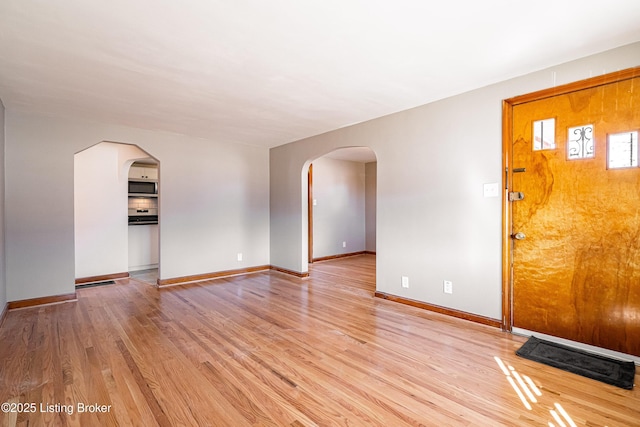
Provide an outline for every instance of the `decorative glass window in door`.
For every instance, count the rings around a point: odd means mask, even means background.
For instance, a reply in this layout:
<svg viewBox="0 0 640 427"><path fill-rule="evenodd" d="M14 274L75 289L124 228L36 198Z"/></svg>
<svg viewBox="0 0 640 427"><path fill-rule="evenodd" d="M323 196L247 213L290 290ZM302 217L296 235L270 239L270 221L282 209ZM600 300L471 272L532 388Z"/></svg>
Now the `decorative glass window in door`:
<svg viewBox="0 0 640 427"><path fill-rule="evenodd" d="M635 167L638 167L638 131L631 131L630 132L626 132L608 135L608 169Z"/></svg>
<svg viewBox="0 0 640 427"><path fill-rule="evenodd" d="M539 120L533 122L533 150L536 151L556 148L555 141L555 121L554 117L549 119Z"/></svg>
<svg viewBox="0 0 640 427"><path fill-rule="evenodd" d="M567 143L568 159L572 160L575 159L594 158L593 124L580 126L569 128L568 131L568 138Z"/></svg>

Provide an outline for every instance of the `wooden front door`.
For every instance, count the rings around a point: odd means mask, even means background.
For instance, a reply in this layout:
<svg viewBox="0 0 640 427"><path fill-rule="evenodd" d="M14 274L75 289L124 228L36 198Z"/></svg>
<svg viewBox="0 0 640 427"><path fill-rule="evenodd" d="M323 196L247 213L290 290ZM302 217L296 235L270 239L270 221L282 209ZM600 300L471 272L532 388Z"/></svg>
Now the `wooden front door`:
<svg viewBox="0 0 640 427"><path fill-rule="evenodd" d="M511 151L508 155L508 189L511 201L506 202L511 215L507 249L511 249L511 326L640 356L640 168L637 161L637 139L640 126L640 74L637 70L603 85L601 77L594 86L574 90L571 86L556 89L557 94L547 91L539 97L524 98L511 104Z"/></svg>

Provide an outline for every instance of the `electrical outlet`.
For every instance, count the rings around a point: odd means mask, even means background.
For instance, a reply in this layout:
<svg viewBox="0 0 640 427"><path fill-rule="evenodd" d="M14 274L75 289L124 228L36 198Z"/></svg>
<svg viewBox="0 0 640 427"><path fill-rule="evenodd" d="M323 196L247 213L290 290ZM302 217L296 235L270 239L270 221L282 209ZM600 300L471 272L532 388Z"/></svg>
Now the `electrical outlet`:
<svg viewBox="0 0 640 427"><path fill-rule="evenodd" d="M237 261L242 261L243 259L243 255L242 253L238 253L237 256Z"/></svg>
<svg viewBox="0 0 640 427"><path fill-rule="evenodd" d="M452 282L447 280L444 280L443 283L443 292L448 294L452 294L453 293L453 289Z"/></svg>
<svg viewBox="0 0 640 427"><path fill-rule="evenodd" d="M346 248L346 241L343 241L342 243L342 247L345 248Z"/></svg>
<svg viewBox="0 0 640 427"><path fill-rule="evenodd" d="M409 288L409 278L406 276L402 276L401 279L401 283L403 288Z"/></svg>

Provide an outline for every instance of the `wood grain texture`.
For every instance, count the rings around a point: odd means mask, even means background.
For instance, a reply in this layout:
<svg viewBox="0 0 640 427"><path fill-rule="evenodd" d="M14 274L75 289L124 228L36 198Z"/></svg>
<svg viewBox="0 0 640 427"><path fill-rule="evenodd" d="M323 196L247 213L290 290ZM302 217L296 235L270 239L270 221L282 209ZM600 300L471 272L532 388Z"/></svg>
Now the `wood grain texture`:
<svg viewBox="0 0 640 427"><path fill-rule="evenodd" d="M75 292L74 293L35 298L23 300L12 301L8 302L8 306L9 310L32 307L42 305L54 304L76 300L77 296Z"/></svg>
<svg viewBox="0 0 640 427"><path fill-rule="evenodd" d="M276 271L290 275L300 278L305 278L309 277L309 272L299 272L284 268L272 265L271 267L270 265L270 269Z"/></svg>
<svg viewBox="0 0 640 427"><path fill-rule="evenodd" d="M331 255L322 257L315 258L314 257L313 262L319 262L331 260L359 255L365 254L367 252L363 251L358 251L356 252L352 252L348 253Z"/></svg>
<svg viewBox="0 0 640 427"><path fill-rule="evenodd" d="M392 301L435 312L485 325L495 327L501 327L502 323L500 320L477 315L449 308L414 300L381 292L376 292L374 296Z"/></svg>
<svg viewBox="0 0 640 427"><path fill-rule="evenodd" d="M80 278L75 278L75 284L77 285L82 284L86 284L96 282L100 282L105 281L125 278L129 277L129 272L123 272L121 273L117 273L104 275L92 276Z"/></svg>
<svg viewBox="0 0 640 427"><path fill-rule="evenodd" d="M617 82L517 105L513 110L513 167L526 168L526 173L513 174L513 191L523 191L526 199L512 203L513 233L523 232L527 238L513 243L513 325L522 328L634 355L640 356L640 174L639 167L609 170L607 166L607 135L640 129L640 77ZM567 160L568 127L594 124L595 157L589 159ZM556 149L532 151L532 120L556 117Z"/></svg>
<svg viewBox="0 0 640 427"><path fill-rule="evenodd" d="M2 327L2 323L3 324L9 309L8 303L5 303L4 307L2 307L2 309L0 312L0 327Z"/></svg>
<svg viewBox="0 0 640 427"><path fill-rule="evenodd" d="M307 280L269 271L160 289L135 277L119 280L115 285L78 290L78 302L10 311L0 333L0 402L93 403L112 405L109 413L0 413L0 425L86 426L90 425L201 426L541 426L554 421L550 412L559 403L579 426L633 426L640 418L640 391L626 391L516 357L514 351L526 340L492 328L375 297L375 256L364 255L314 264ZM494 357L533 381L542 392L530 411L525 408Z"/></svg>
<svg viewBox="0 0 640 427"><path fill-rule="evenodd" d="M158 279L156 284L160 287L183 284L193 282L220 278L252 273L253 273L270 269L271 267L267 265L257 266L238 269L193 275L166 279Z"/></svg>
<svg viewBox="0 0 640 427"><path fill-rule="evenodd" d="M601 75L562 85L557 86L539 91L510 98L507 102L513 106L552 97L571 93L600 86L635 78L640 76L640 67L633 67L628 69L618 71Z"/></svg>
<svg viewBox="0 0 640 427"><path fill-rule="evenodd" d="M502 165L502 171L504 171L502 187L502 287L502 329L506 331L511 331L513 324L512 302L513 294L511 274L512 264L512 249L513 241L510 236L512 232L512 215L511 204L508 199L508 191L511 191L513 174L512 170L513 146L512 141L513 133L512 128L513 104L508 100L504 100L502 106L502 142L503 146Z"/></svg>

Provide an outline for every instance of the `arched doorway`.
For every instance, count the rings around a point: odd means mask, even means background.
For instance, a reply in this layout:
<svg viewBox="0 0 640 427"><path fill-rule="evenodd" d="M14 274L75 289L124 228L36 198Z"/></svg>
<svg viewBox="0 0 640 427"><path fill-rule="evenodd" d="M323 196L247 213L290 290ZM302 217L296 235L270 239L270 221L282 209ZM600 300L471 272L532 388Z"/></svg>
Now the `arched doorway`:
<svg viewBox="0 0 640 427"><path fill-rule="evenodd" d="M330 259L367 253L376 254L376 216L377 160L375 153L368 147L348 147L335 150L311 161L306 164L307 174L307 258L309 263Z"/></svg>
<svg viewBox="0 0 640 427"><path fill-rule="evenodd" d="M158 161L149 154L135 145L111 142L101 142L74 154L74 229L75 251L75 271L76 285L84 284L119 278L128 277L130 269L130 237L129 216L131 205L129 194L129 174L131 166L135 161L144 161L150 164L160 165ZM159 263L158 224L155 223L155 247L149 250L157 254L156 268ZM155 210L158 205L158 195L155 193Z"/></svg>

